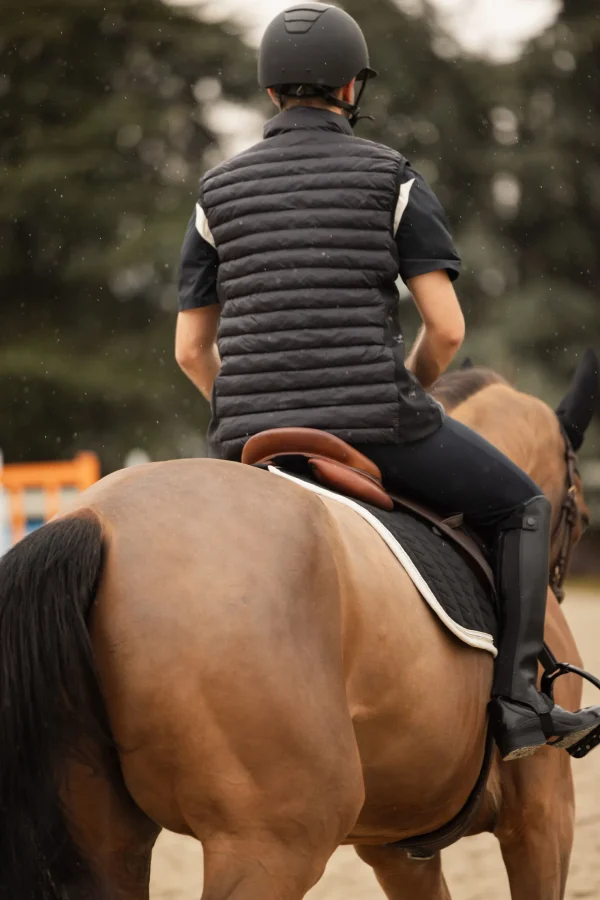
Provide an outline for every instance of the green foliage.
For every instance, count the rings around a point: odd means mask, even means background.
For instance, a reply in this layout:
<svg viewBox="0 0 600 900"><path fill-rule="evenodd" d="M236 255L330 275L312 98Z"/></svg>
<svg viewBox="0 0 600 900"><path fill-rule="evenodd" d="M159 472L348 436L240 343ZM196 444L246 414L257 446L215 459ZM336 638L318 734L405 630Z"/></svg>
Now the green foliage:
<svg viewBox="0 0 600 900"><path fill-rule="evenodd" d="M600 350L600 261L597 250L597 235L600 228L600 123L597 118L598 100L597 86L600 73L600 15L593 0L567 0L556 23L532 43L515 70L514 77L501 93L501 102L515 114L518 140L506 148L501 161L502 168L518 180L521 197L518 209L506 216L503 231L513 247L517 281L509 297L509 318L514 325L507 336L516 356L533 365L546 365L552 376L565 376L578 353L592 343ZM525 317L518 315L524 301Z"/></svg>
<svg viewBox="0 0 600 900"><path fill-rule="evenodd" d="M175 456L180 439L205 420L205 408L173 363L174 277L183 233L196 198L196 188L206 152L216 148L216 137L206 123L206 98L223 92L224 98L245 100L253 90L254 56L231 30L205 23L154 0L91 0L78 6L69 0L23 0L17 9L6 3L0 7L0 91L3 95L0 124L0 443L8 459L65 456L82 446L99 451L107 467L119 466L133 444Z"/></svg>

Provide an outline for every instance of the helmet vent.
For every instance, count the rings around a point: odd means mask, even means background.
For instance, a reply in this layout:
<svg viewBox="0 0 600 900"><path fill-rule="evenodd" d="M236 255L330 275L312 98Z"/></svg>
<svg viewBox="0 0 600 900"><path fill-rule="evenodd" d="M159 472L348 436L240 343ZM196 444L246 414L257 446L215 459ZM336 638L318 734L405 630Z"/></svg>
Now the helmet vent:
<svg viewBox="0 0 600 900"><path fill-rule="evenodd" d="M302 8L296 8L285 12L285 19L286 31L291 34L303 34L308 32L319 18L322 16L326 9Z"/></svg>

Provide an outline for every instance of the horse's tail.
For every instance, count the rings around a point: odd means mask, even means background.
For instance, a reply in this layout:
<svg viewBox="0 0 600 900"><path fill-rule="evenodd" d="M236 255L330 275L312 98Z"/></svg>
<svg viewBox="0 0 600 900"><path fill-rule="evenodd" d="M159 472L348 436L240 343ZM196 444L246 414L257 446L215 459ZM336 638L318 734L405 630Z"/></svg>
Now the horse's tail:
<svg viewBox="0 0 600 900"><path fill-rule="evenodd" d="M53 900L64 897L66 884L80 883L88 871L70 836L60 797L66 758L86 745L110 742L110 733L96 673L87 621L102 571L104 546L102 525L93 511L83 510L48 524L19 542L0 561L0 900Z"/></svg>

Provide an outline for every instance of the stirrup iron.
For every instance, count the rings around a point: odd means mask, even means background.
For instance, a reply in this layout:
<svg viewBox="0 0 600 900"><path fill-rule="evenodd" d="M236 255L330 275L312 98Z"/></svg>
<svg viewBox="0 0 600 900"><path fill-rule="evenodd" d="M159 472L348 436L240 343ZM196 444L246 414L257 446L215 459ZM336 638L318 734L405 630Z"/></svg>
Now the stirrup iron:
<svg viewBox="0 0 600 900"><path fill-rule="evenodd" d="M566 674L575 674L587 681L600 691L600 680L586 671L572 664L559 662L548 646L545 644L539 658L544 671L541 681L541 691L554 703L554 686L557 679ZM568 748L567 752L574 758L583 758L593 749L600 744L600 725L582 740Z"/></svg>

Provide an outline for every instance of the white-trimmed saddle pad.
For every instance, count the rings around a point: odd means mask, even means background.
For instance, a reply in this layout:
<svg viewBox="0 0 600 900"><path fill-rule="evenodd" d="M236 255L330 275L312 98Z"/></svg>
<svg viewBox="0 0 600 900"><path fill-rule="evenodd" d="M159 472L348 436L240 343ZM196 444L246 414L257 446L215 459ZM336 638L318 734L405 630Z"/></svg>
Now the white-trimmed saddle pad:
<svg viewBox="0 0 600 900"><path fill-rule="evenodd" d="M469 646L497 655L494 636L496 632L495 616L492 601L460 555L442 536L434 537L431 527L400 512L389 513L381 512L312 482L302 479L273 466L268 466L269 472L293 482L306 489L340 503L352 509L372 526L402 566L425 601L449 631ZM403 522L406 535L421 528L421 541L415 539L407 550L384 522L399 524ZM427 541L429 547L434 544L432 553L418 553L423 541ZM439 598L434 593L437 584ZM410 532L406 531L406 525L410 525ZM480 627L473 627L476 622Z"/></svg>

